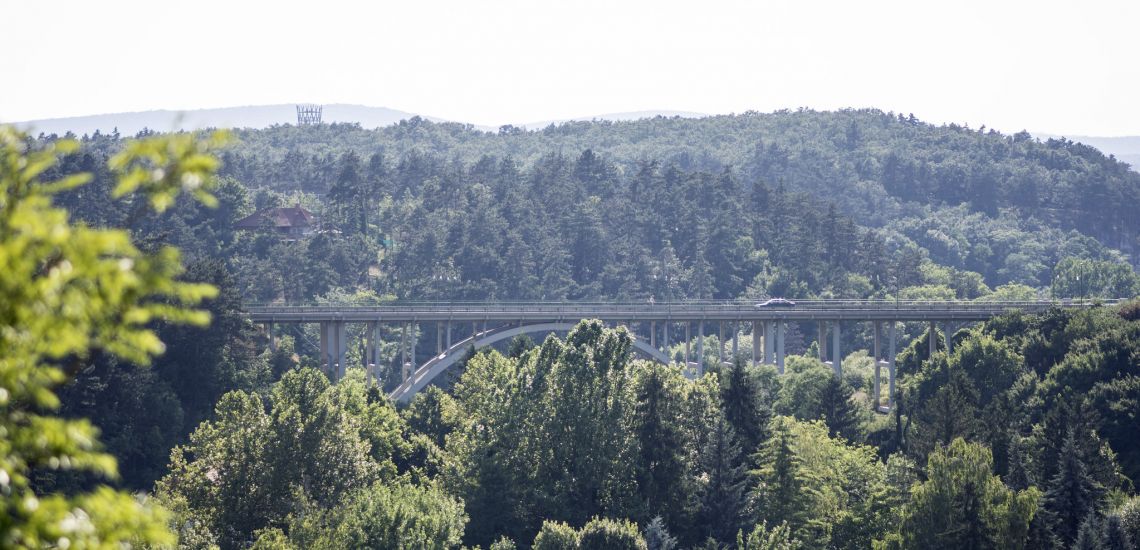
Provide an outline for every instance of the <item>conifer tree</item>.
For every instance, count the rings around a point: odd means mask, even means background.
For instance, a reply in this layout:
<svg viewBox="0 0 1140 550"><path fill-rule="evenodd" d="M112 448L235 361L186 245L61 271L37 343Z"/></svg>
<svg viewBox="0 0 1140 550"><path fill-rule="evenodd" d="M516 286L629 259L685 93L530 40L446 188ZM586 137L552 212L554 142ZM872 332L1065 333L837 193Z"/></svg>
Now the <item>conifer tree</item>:
<svg viewBox="0 0 1140 550"><path fill-rule="evenodd" d="M681 516L680 504L686 500L684 493L684 479L686 472L685 459L682 455L685 445L677 407L682 400L677 383L680 376L667 367L654 364L648 366L638 382L633 424L640 452L638 468L638 489L650 515L666 514L670 521L678 521Z"/></svg>
<svg viewBox="0 0 1140 550"><path fill-rule="evenodd" d="M750 375L743 359L737 357L726 374L720 392L722 405L726 419L732 427L742 447L746 453L754 452L767 437L766 429L772 413L771 408L762 395L762 389L756 378Z"/></svg>
<svg viewBox="0 0 1140 550"><path fill-rule="evenodd" d="M786 523L790 524L797 523L805 511L806 502L804 492L806 480L801 471L801 461L792 448L794 435L784 417L777 417L773 422L771 435L758 453L755 461L762 466L754 473L758 479L756 495L760 516L773 524Z"/></svg>
<svg viewBox="0 0 1140 550"><path fill-rule="evenodd" d="M1101 526L1095 512L1088 515L1080 525L1076 538L1072 546L1073 550L1103 550L1103 542L1101 538Z"/></svg>
<svg viewBox="0 0 1140 550"><path fill-rule="evenodd" d="M1105 550L1134 550L1134 544L1124 527L1119 514L1110 514L1102 523L1102 532L1101 539L1102 545Z"/></svg>
<svg viewBox="0 0 1140 550"><path fill-rule="evenodd" d="M1075 542L1082 522L1097 510L1104 488L1090 476L1084 463L1079 456L1075 435L1071 429L1065 439L1057 472L1049 483L1045 497L1045 505L1052 517L1052 529L1064 544Z"/></svg>
<svg viewBox="0 0 1140 550"><path fill-rule="evenodd" d="M862 437L862 410L851 400L852 390L847 382L836 376L831 376L820 390L819 403L822 418L826 424L831 437L842 436L851 441L859 441Z"/></svg>
<svg viewBox="0 0 1140 550"><path fill-rule="evenodd" d="M657 516L647 525L644 537L647 544L647 550L673 550L677 545L677 539L670 534L661 516Z"/></svg>
<svg viewBox="0 0 1140 550"><path fill-rule="evenodd" d="M1140 496L1133 496L1122 505L1114 515L1119 518L1122 529L1134 546L1140 546Z"/></svg>
<svg viewBox="0 0 1140 550"><path fill-rule="evenodd" d="M732 428L722 416L718 417L711 429L710 438L700 456L702 478L706 479L700 490L699 496L698 525L702 527L704 534L721 541L731 540L741 526L747 506L746 484L747 478L744 458Z"/></svg>
<svg viewBox="0 0 1140 550"><path fill-rule="evenodd" d="M1061 542L1053 532L1050 527L1052 523L1051 516L1046 508L1039 507L1037 513L1030 523L1025 547L1028 549L1041 550L1051 550L1062 548Z"/></svg>

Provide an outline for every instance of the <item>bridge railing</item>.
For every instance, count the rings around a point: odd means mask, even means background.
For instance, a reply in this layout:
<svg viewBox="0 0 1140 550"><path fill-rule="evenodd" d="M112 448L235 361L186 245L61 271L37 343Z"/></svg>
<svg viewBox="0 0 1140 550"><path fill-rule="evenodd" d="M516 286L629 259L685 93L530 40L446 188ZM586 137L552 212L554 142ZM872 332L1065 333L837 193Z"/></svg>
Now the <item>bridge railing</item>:
<svg viewBox="0 0 1140 550"><path fill-rule="evenodd" d="M757 302L752 300L692 300L671 302L620 301L602 302L537 302L515 301L490 302L460 301L401 301L369 305L348 303L306 304L288 303L246 304L247 311L272 311L296 313L315 313L346 309L362 312L373 311L444 311L467 312L521 310L566 313L622 308L651 311L691 311L695 309L753 309L765 311L796 310L866 309L981 310L1085 306L1097 304L1112 305L1118 300L985 301L956 300L944 301L910 300L808 300L796 301L795 307L759 307Z"/></svg>

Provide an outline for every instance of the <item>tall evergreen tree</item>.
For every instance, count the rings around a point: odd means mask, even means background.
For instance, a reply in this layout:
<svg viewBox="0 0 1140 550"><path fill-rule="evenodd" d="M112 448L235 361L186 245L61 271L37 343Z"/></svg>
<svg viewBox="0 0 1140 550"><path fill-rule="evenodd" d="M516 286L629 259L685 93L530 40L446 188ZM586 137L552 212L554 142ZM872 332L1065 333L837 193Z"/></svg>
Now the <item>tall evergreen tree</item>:
<svg viewBox="0 0 1140 550"><path fill-rule="evenodd" d="M1045 496L1045 505L1053 519L1052 526L1053 530L1066 545L1075 541L1082 523L1089 515L1097 512L1105 489L1089 475L1087 468L1080 456L1074 431L1070 430L1065 439L1057 472L1049 482Z"/></svg>
<svg viewBox="0 0 1140 550"><path fill-rule="evenodd" d="M674 524L680 521L682 509L679 505L686 500L684 478L686 473L684 436L679 421L679 406L682 399L677 380L671 376L670 367L654 364L648 365L637 384L633 426L640 454L638 466L638 487L649 517L664 515Z"/></svg>
<svg viewBox="0 0 1140 550"><path fill-rule="evenodd" d="M1101 537L1102 545L1105 550L1134 550L1134 544L1128 532L1126 531L1118 514L1111 514L1106 517L1102 524L1102 533Z"/></svg>
<svg viewBox="0 0 1140 550"><path fill-rule="evenodd" d="M1101 524L1095 512L1088 515L1081 523L1074 542L1073 541L1072 550L1104 550L1104 546L1101 534Z"/></svg>
<svg viewBox="0 0 1140 550"><path fill-rule="evenodd" d="M807 501L804 491L809 482L801 468L802 459L793 451L793 434L789 425L782 421L783 417L777 417L773 422L772 432L768 439L757 454L756 461L761 466L753 473L757 479L754 498L758 504L760 517L774 524L799 524L807 510Z"/></svg>
<svg viewBox="0 0 1140 550"><path fill-rule="evenodd" d="M701 534L723 542L730 541L742 526L747 505L746 485L747 481L746 465L741 450L731 426L721 415L711 427L710 437L699 458L704 483L700 487L697 525Z"/></svg>
<svg viewBox="0 0 1140 550"><path fill-rule="evenodd" d="M720 393L722 406L726 419L732 427L743 449L749 454L755 452L767 437L767 427L772 414L771 402L772 396L764 396L760 383L747 366L743 358L734 358L733 364L725 374Z"/></svg>
<svg viewBox="0 0 1140 550"><path fill-rule="evenodd" d="M831 437L841 436L856 443L862 439L862 429L863 411L851 399L853 391L846 381L836 376L831 376L820 390L819 405L822 418L826 424Z"/></svg>
<svg viewBox="0 0 1140 550"><path fill-rule="evenodd" d="M647 544L647 550L672 550L677 547L678 540L670 534L661 516L656 516L646 527L644 537Z"/></svg>

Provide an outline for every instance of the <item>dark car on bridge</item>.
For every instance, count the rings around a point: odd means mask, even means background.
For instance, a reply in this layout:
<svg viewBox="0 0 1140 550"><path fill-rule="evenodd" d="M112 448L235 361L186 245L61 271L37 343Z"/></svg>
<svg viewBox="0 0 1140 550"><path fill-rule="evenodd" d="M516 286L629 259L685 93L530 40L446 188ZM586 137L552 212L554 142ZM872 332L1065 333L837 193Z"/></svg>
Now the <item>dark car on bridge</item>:
<svg viewBox="0 0 1140 550"><path fill-rule="evenodd" d="M795 302L793 301L782 298L773 298L766 301L755 304L755 307L760 308L788 308L795 307Z"/></svg>

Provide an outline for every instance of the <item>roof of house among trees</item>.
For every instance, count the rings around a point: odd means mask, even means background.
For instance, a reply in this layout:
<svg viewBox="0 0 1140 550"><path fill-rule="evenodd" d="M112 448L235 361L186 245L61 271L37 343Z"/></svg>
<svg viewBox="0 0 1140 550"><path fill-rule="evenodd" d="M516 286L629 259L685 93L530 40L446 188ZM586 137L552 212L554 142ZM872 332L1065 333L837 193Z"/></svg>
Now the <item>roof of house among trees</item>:
<svg viewBox="0 0 1140 550"><path fill-rule="evenodd" d="M267 220L276 228L306 227L313 225L314 215L297 204L291 207L280 207L261 210L234 223L235 229L257 229L263 227Z"/></svg>

